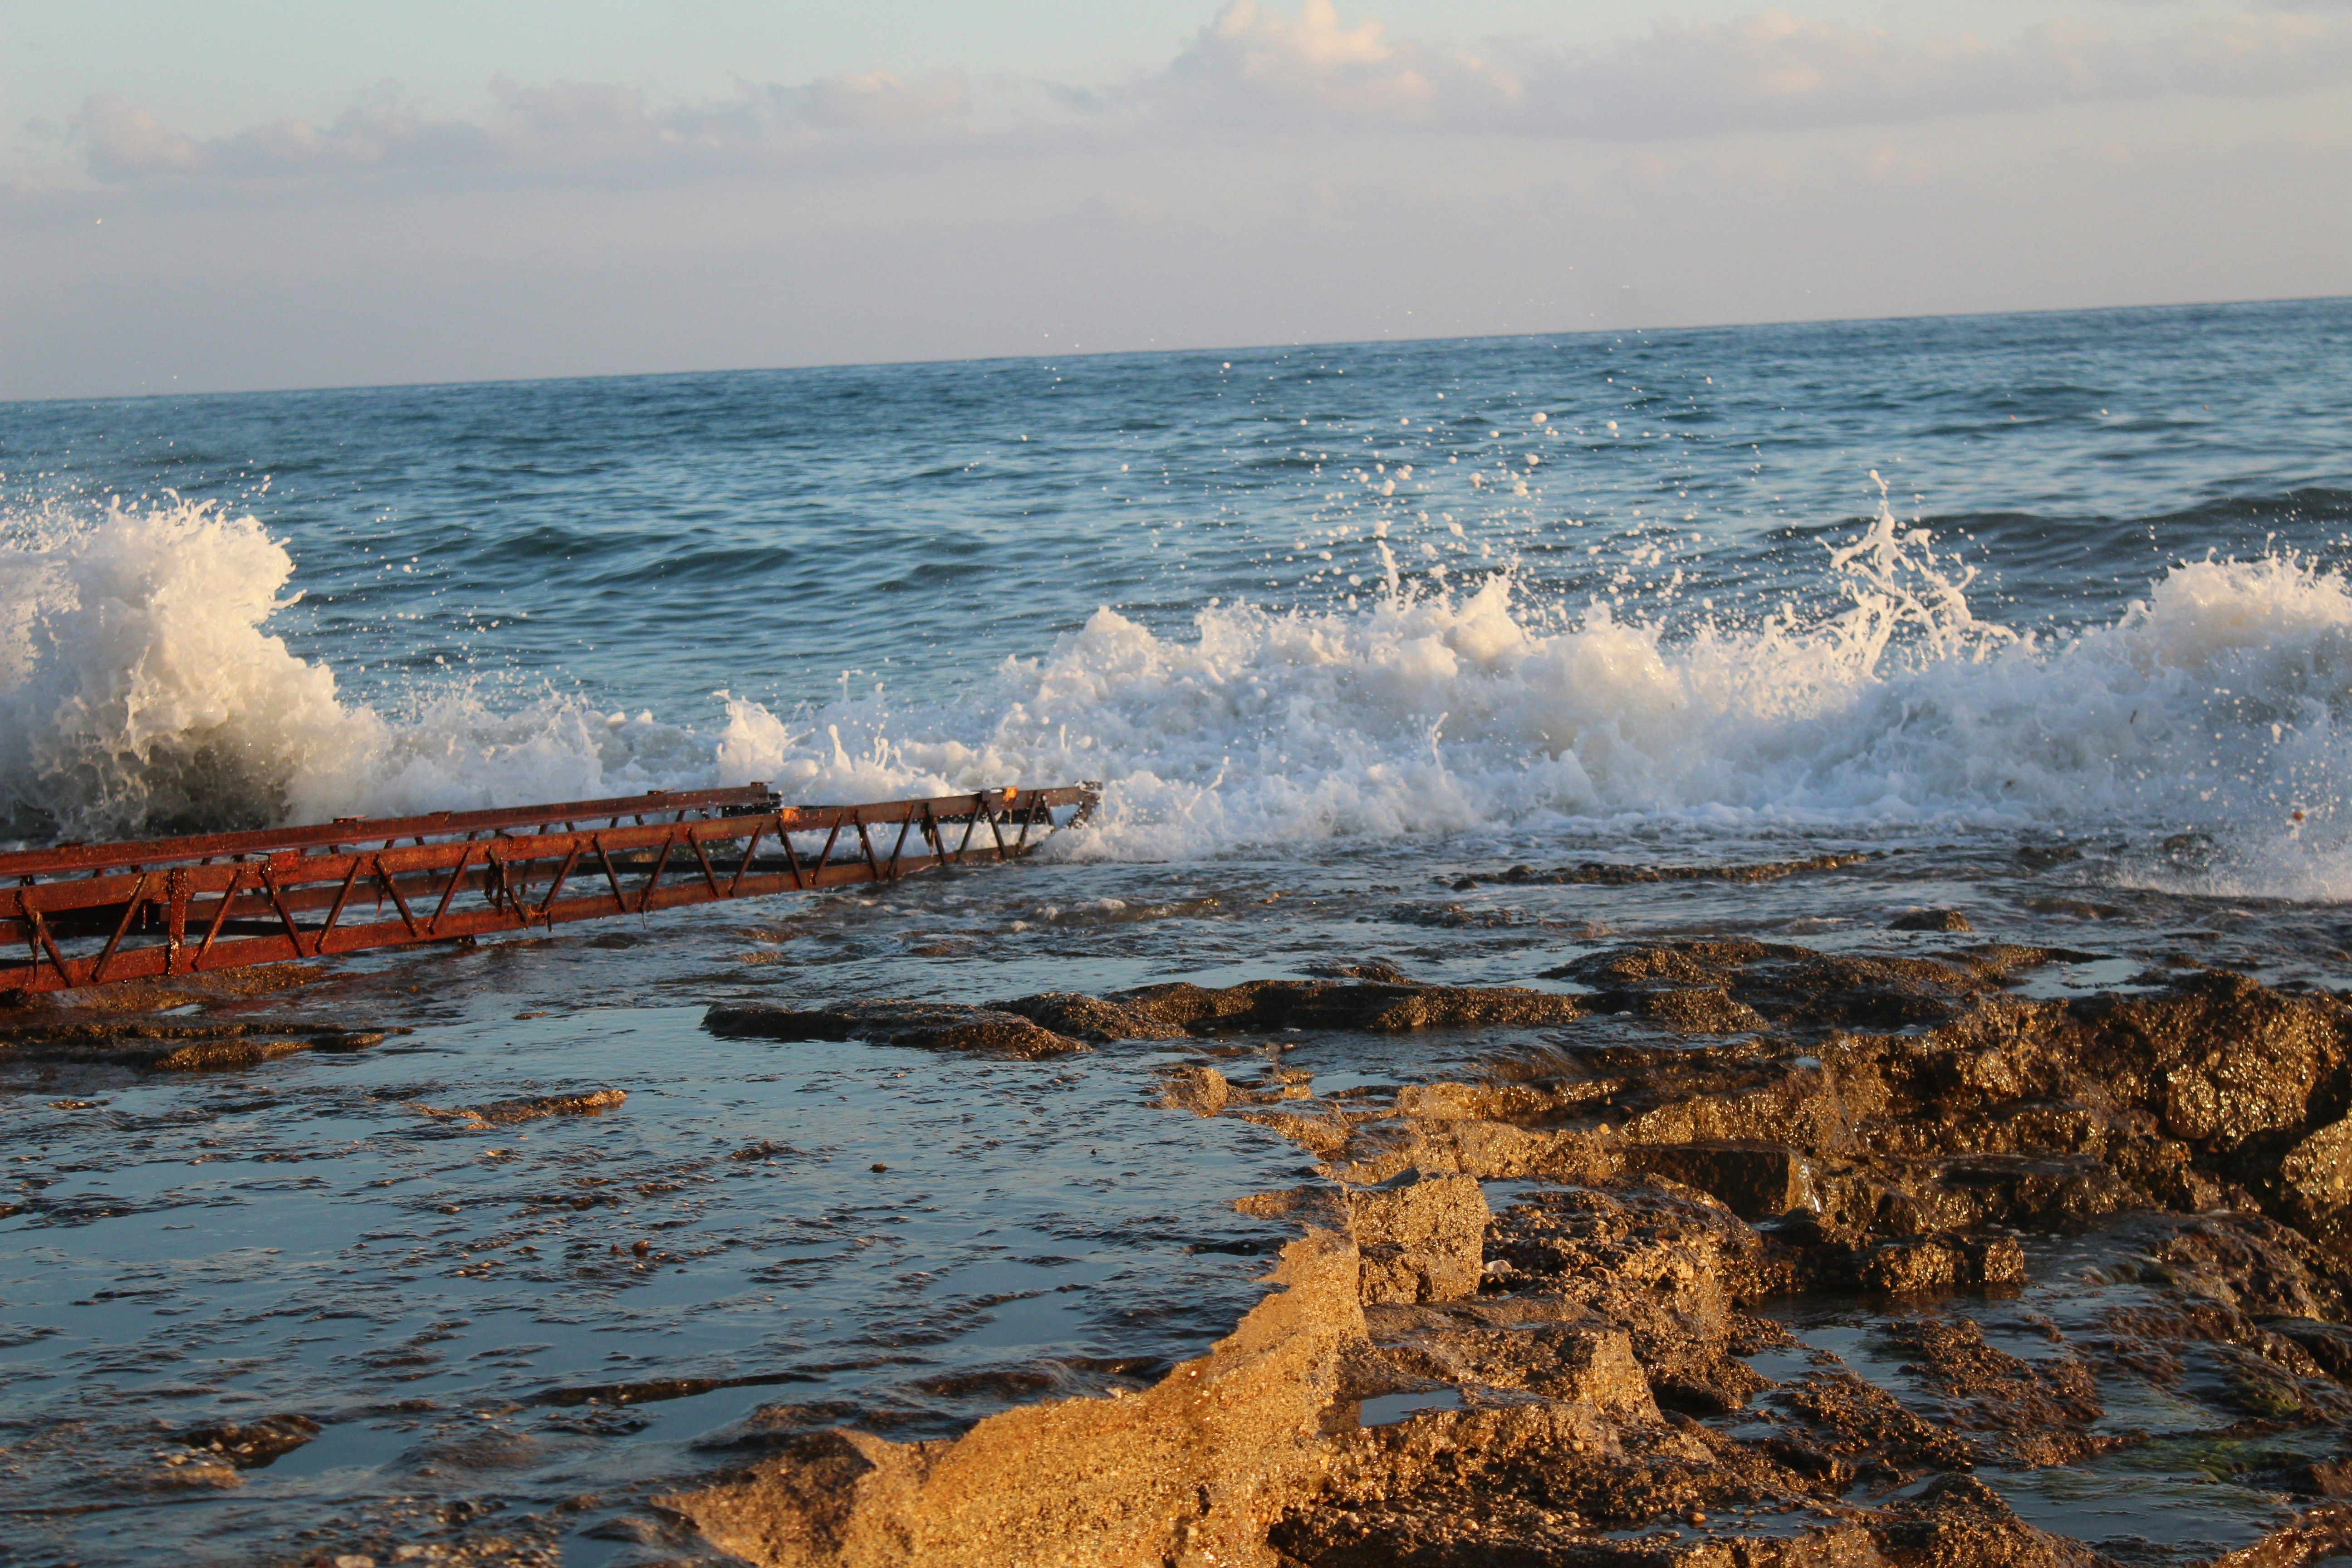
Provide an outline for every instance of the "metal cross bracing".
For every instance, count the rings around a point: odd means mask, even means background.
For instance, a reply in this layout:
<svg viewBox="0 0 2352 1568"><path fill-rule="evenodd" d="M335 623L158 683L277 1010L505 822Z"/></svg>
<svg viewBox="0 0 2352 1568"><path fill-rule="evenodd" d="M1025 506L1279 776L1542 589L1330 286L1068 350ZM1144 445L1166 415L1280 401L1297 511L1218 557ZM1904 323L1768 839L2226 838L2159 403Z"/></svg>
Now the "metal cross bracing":
<svg viewBox="0 0 2352 1568"><path fill-rule="evenodd" d="M317 826L0 853L0 943L21 942L26 962L0 969L0 991L45 992L413 944L847 884L892 881L914 870L1024 855L1049 833L1084 821L1098 802L1097 785L996 791L851 805L785 806L762 783L742 786L394 819L346 818Z"/></svg>

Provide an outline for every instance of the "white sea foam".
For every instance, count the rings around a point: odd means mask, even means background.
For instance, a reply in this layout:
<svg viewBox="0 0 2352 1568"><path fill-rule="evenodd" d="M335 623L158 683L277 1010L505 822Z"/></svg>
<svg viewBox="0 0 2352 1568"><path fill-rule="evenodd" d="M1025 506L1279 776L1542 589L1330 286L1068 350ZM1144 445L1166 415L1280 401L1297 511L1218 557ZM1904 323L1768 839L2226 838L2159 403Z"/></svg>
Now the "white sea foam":
<svg viewBox="0 0 2352 1568"><path fill-rule="evenodd" d="M1852 828L1925 823L2203 828L2234 846L2226 889L2325 899L2352 894L2345 837L2346 704L2352 692L2352 584L2290 556L2180 563L2108 624L2063 641L2024 636L1972 616L1966 574L1889 512L1823 563L1843 598L1837 612L1670 637L1592 605L1557 633L1538 634L1503 574L1459 595L1392 590L1361 610L1309 613L1229 604L1199 610L1190 637L1162 637L1107 608L1036 658L1009 660L940 707L908 710L872 695L782 715L726 693L716 729L607 714L558 696L502 709L466 684L436 688L397 721L339 700L331 672L298 658L265 629L290 579L291 559L253 521L173 504L79 522L16 519L0 558L0 778L10 798L79 836L264 817L311 820L765 779L793 798L843 800L1009 782L1105 781L1101 826L1069 852L1147 859L1398 831L1533 829L1586 817Z"/></svg>
<svg viewBox="0 0 2352 1568"><path fill-rule="evenodd" d="M14 519L0 544L0 774L12 807L45 814L67 832L88 835L154 824L277 816L292 804L297 787L343 749L369 743L378 725L337 703L331 673L297 659L262 630L292 572L290 557L251 520L226 519L205 505L174 503L145 511L111 507L91 522L52 514Z"/></svg>

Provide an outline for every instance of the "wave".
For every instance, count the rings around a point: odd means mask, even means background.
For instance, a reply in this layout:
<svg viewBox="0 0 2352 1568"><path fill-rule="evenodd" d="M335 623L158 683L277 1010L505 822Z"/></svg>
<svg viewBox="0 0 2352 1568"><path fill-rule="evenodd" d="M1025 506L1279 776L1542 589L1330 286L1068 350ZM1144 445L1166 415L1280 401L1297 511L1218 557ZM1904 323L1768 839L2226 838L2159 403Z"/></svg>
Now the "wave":
<svg viewBox="0 0 2352 1568"><path fill-rule="evenodd" d="M1854 830L1938 823L2101 831L2121 825L2193 828L2244 844L2245 889L2334 899L2352 882L2344 846L2347 701L2352 695L2352 584L2294 554L2178 563L2105 625L2058 640L1979 619L1969 606L1969 572L1887 508L1823 559L1834 607L1676 633L1617 618L1609 605L1527 606L1508 573L1454 593L1399 578L1361 608L1315 612L1213 602L1196 611L1190 637L1162 637L1106 607L1035 658L1010 658L935 705L904 707L885 691L782 713L726 692L709 728L615 713L554 693L503 709L466 682L419 689L413 710L393 717L341 699L331 670L296 657L267 627L292 581L293 561L257 521L178 501L85 520L13 517L0 534L0 784L19 820L81 837L474 806L765 780L793 798L843 800L1008 783L1105 782L1101 826L1066 852L1154 859L1406 831L1545 830L1578 819Z"/></svg>
<svg viewBox="0 0 2352 1568"><path fill-rule="evenodd" d="M352 744L372 744L381 726L339 704L331 672L292 657L280 640L262 632L292 574L292 559L251 519L226 519L205 505L175 502L141 512L111 505L93 522L49 511L12 519L0 545L0 777L13 816L84 837L146 829L259 824L295 809L294 783Z"/></svg>

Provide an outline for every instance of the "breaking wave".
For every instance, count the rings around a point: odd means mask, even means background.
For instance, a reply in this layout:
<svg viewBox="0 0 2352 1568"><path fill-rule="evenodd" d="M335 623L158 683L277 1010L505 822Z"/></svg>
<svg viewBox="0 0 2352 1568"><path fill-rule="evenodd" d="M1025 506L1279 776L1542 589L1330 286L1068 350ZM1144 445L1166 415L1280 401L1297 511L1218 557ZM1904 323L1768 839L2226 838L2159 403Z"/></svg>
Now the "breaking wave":
<svg viewBox="0 0 2352 1568"><path fill-rule="evenodd" d="M331 670L298 658L267 629L292 582L292 558L253 520L179 502L80 520L16 517L0 536L0 782L21 826L84 837L452 808L764 779L796 799L849 799L1013 782L1105 781L1101 826L1067 852L1125 858L1174 858L1369 834L1543 828L1582 817L1852 829L1917 824L2194 827L2241 844L2232 889L2331 899L2352 889L2344 843L2347 699L2352 695L2352 584L2293 554L2179 563L2105 626L2063 637L2026 634L1973 616L1967 572L1887 510L1824 560L1835 608L1677 631L1620 620L1601 602L1538 634L1507 573L1455 594L1398 577L1364 608L1319 612L1210 604L1184 637L1162 637L1108 608L1034 659L1009 659L934 707L901 707L885 692L782 713L726 693L709 728L613 713L561 695L501 709L466 683L425 689L395 718L342 699Z"/></svg>

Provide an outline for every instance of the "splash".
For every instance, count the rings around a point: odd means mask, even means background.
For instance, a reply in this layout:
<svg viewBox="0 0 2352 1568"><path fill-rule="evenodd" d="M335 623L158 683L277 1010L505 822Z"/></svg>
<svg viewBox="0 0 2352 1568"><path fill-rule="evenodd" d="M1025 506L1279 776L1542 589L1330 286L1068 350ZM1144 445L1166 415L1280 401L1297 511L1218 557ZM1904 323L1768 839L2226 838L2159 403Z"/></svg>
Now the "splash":
<svg viewBox="0 0 2352 1568"><path fill-rule="evenodd" d="M843 800L1022 781L1104 780L1101 824L1071 852L1125 858L1186 858L1370 835L1486 830L1539 833L1575 818L1847 829L1927 823L2196 828L2242 842L2246 876L2300 896L2340 897L2352 667L2352 584L2294 555L2179 563L2110 623L2060 642L1979 619L1969 605L1969 572L1882 503L1876 519L1825 558L1832 607L1679 632L1619 618L1608 605L1527 606L1507 573L1458 594L1399 579L1364 608L1318 612L1213 604L1196 612L1190 637L1165 637L1106 608L1035 659L1009 659L933 707L901 708L876 693L782 714L724 691L716 731L612 712L554 693L503 709L461 681L427 689L398 718L340 700L333 678L265 630L291 579L292 561L256 521L180 502L73 523L20 519L0 556L0 782L16 809L79 837L418 811L764 779L793 798Z"/></svg>
<svg viewBox="0 0 2352 1568"><path fill-rule="evenodd" d="M92 523L48 513L13 521L0 545L0 776L13 814L81 837L127 830L261 825L286 814L299 783L336 750L369 739L369 720L339 705L331 673L297 659L263 629L293 571L290 557L251 520L223 518L210 505L175 501L142 512L111 505Z"/></svg>
<svg viewBox="0 0 2352 1568"><path fill-rule="evenodd" d="M17 834L87 838L232 829L345 816L447 809L656 787L671 774L709 770L709 744L651 720L601 715L578 700L550 696L513 710L499 710L465 682L421 693L415 711L395 721L341 700L331 671L294 655L266 624L299 597L286 595L295 563L255 518L226 516L211 504L172 500L143 510L110 503L94 518L53 510L0 521L0 794Z"/></svg>
<svg viewBox="0 0 2352 1568"><path fill-rule="evenodd" d="M1191 639L1163 637L1107 609L1038 661L1008 661L988 691L927 716L838 704L822 715L829 741L818 747L748 704L730 710L729 774L824 787L844 779L853 752L872 786L925 787L1011 778L1102 777L1109 786L1092 854L1186 858L1234 843L1270 846L1364 835L1493 829L1541 831L1572 819L1844 829L1925 825L2202 830L2229 837L2253 884L2326 897L2336 880L2316 870L2344 837L2345 710L2352 684L2352 585L2294 555L2179 563L2111 623L2061 641L1979 619L1966 595L1973 574L1882 505L1873 522L1827 555L1835 606L1810 616L1790 609L1746 627L1705 623L1685 636L1622 620L1596 600L1549 636L1530 628L1559 618L1522 613L1507 574L1459 596L1399 586L1362 612L1279 612L1242 605L1201 609Z"/></svg>

